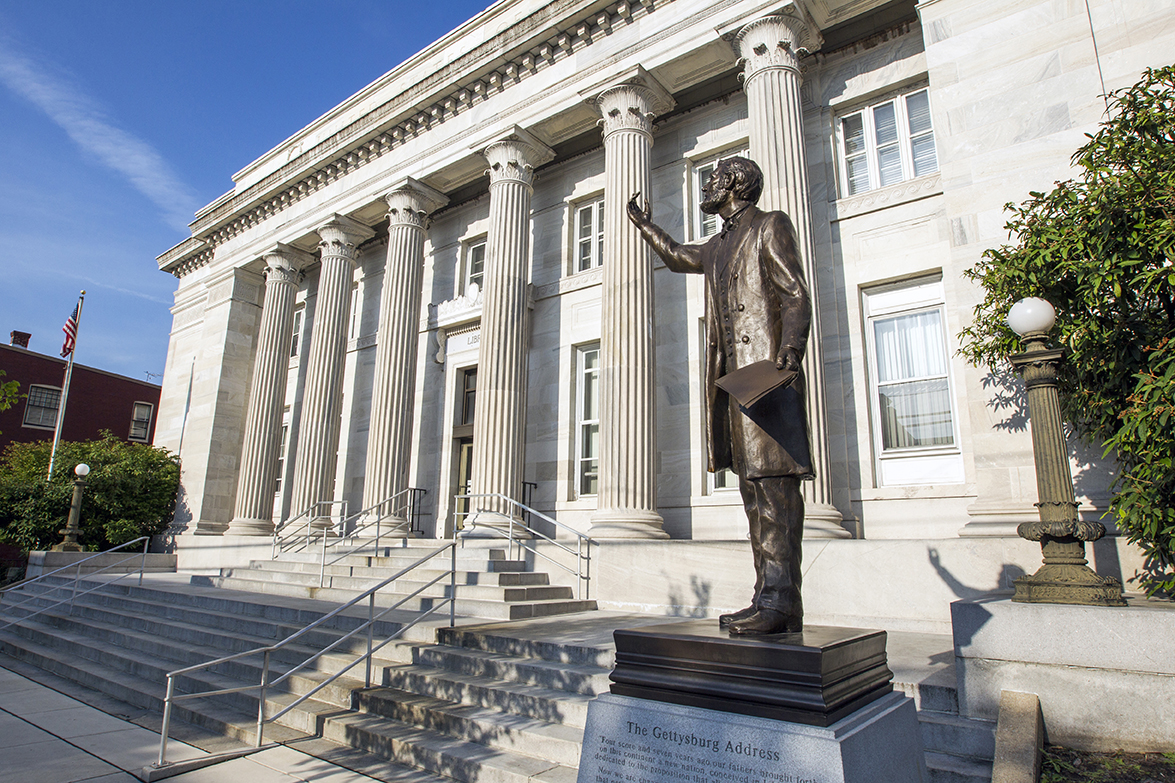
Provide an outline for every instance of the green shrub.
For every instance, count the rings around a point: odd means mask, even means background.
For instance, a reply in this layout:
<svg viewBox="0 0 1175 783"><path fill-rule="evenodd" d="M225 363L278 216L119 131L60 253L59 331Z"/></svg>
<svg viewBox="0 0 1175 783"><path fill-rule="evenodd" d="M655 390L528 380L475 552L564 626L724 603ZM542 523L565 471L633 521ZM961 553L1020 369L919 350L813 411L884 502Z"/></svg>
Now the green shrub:
<svg viewBox="0 0 1175 783"><path fill-rule="evenodd" d="M70 509L75 466L83 462L92 470L85 483L78 542L88 551L101 551L141 536L161 533L170 523L174 514L180 475L179 458L165 449L122 441L106 431L101 440L59 443L52 480L45 482L52 442L11 443L0 458L0 540L28 551L46 549L59 542Z"/></svg>

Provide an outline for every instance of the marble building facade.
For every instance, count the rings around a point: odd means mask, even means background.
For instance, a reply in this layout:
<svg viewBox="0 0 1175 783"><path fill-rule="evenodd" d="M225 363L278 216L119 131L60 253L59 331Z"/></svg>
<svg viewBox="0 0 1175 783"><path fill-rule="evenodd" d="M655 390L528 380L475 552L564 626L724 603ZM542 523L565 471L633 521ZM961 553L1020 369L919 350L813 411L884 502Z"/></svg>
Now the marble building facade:
<svg viewBox="0 0 1175 783"><path fill-rule="evenodd" d="M697 210L699 182L723 155L749 154L766 172L763 208L786 210L796 223L816 310L806 364L818 479L806 485L808 560L825 552L849 570L869 551L931 592L992 589L1021 557L1035 571L1033 546L1017 550L1014 525L1036 516L1031 444L1020 409L1006 406L991 379L956 356L957 336L981 295L959 273L1005 239L1003 206L1068 175L1068 158L1104 114L1103 92L1128 85L1175 50L1175 10L1160 1L794 0L501 0L235 174L233 189L195 215L191 237L158 258L179 283L155 441L182 455L179 551L215 551L226 564L316 501L344 501L355 512L410 488L423 488L421 535L451 536L461 491L498 493L546 513L614 549L616 574L644 570L628 587L643 597L601 601L612 606L722 608L712 594L746 581L745 518L733 478L706 473L702 407L703 299L702 279L672 275L650 256L624 218L623 203L637 190L650 196L654 219L682 240L700 240L718 228ZM1101 514L1111 468L1073 452L1084 514ZM1113 553L1128 580L1131 554L1119 546ZM657 587L660 563L669 564L671 588Z"/></svg>

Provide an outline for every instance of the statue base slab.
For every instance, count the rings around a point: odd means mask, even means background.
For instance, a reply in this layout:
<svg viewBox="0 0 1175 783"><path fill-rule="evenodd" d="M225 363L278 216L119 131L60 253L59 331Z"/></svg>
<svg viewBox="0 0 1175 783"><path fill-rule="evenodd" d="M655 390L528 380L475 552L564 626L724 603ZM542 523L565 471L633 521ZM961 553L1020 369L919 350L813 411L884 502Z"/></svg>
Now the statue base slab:
<svg viewBox="0 0 1175 783"><path fill-rule="evenodd" d="M752 637L732 637L713 620L693 620L684 622L615 631L616 664L611 676L614 694L759 717L827 727L892 691L892 672L887 668L884 631L808 625L802 632Z"/></svg>

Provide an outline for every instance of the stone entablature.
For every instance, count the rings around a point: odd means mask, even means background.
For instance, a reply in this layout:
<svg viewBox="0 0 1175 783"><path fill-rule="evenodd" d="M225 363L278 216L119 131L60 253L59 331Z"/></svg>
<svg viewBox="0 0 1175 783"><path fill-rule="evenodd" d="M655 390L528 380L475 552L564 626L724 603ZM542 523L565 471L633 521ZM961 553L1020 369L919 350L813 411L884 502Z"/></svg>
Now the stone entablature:
<svg viewBox="0 0 1175 783"><path fill-rule="evenodd" d="M294 156L273 172L246 186L241 192L232 191L199 212L192 226L193 233L216 246L282 211L298 201L551 66L574 55L618 29L668 5L674 0L623 2L585 14L535 45L535 31L545 32L543 25L563 16L576 5L589 5L580 1L553 3L518 22L429 76L411 85L304 152L302 140L292 139L237 175L237 180L284 152ZM359 94L368 94L405 79L427 59L428 49ZM189 271L173 251L186 251L183 243L159 258L160 269L180 275ZM485 73L485 62L500 61L502 48L512 45L530 46L518 55L507 55L507 63ZM414 110L421 104L420 92L448 87L447 91L423 110ZM354 140L399 114L392 126L357 145ZM317 169L283 187L279 187L312 165ZM479 75L467 81L453 75L454 70ZM350 102L335 110L336 115L352 107ZM411 114L402 117L405 105L415 107ZM281 189L263 197L265 191L276 187ZM448 37L432 47L444 46Z"/></svg>

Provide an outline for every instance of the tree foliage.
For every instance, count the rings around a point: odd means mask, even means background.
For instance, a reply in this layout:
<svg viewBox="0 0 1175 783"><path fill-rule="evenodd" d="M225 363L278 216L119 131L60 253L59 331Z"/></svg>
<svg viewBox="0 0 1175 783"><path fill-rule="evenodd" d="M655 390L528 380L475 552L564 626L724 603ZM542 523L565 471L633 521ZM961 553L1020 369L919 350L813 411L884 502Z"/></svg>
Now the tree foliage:
<svg viewBox="0 0 1175 783"><path fill-rule="evenodd" d="M76 464L85 463L92 469L86 480L78 541L88 551L97 551L121 544L140 536L161 533L173 518L180 475L179 457L165 449L123 441L106 431L100 441L60 442L51 481L45 482L52 441L10 444L0 459L0 540L28 550L46 549L62 540L59 532L68 520Z"/></svg>
<svg viewBox="0 0 1175 783"><path fill-rule="evenodd" d="M6 382L2 380L6 373L0 369L0 413L9 409L24 395L19 394L19 385L17 381L8 381Z"/></svg>
<svg viewBox="0 0 1175 783"><path fill-rule="evenodd" d="M1006 356L1021 350L1017 336L1004 324L1008 308L1020 298L1039 295L1057 308L1059 340L1067 352L1059 387L1063 412L1078 434L1116 457L1119 469L1110 510L1122 530L1145 551L1149 570L1142 583L1149 593L1175 590L1175 256L1175 66L1147 70L1138 84L1110 95L1107 118L1072 159L1078 175L1046 193L1033 192L1024 204L1006 206L1012 216L1006 226L1015 243L985 252L983 260L964 274L984 287L987 297L975 309L974 323L961 334L964 355L975 364L985 364L996 373L1006 368Z"/></svg>

